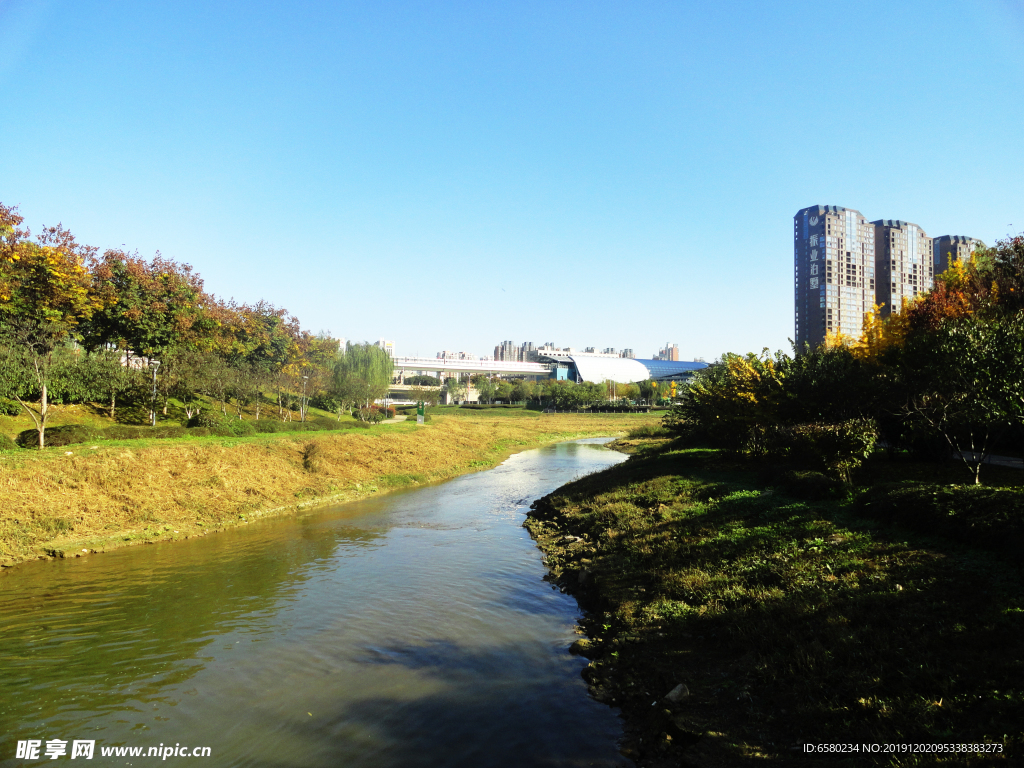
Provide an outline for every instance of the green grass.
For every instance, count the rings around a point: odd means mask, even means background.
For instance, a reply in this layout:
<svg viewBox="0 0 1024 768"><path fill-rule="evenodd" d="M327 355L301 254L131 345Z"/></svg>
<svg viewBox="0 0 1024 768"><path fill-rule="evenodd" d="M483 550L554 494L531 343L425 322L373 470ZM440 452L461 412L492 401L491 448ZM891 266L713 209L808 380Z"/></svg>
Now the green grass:
<svg viewBox="0 0 1024 768"><path fill-rule="evenodd" d="M526 524L545 550L554 581L578 596L588 613L582 624L590 638L588 679L597 698L622 705L627 717L630 750L637 759L675 761L684 753L697 764L734 764L766 757L787 761L797 756L790 747L805 743L1001 742L1010 754L1020 755L1024 741L1024 593L1018 561L926 532L892 526L858 514L849 497L811 501L782 493L757 468L735 463L708 449L677 450L663 443L610 470L576 481L538 503ZM859 755L854 765L933 765L933 755ZM681 682L692 695L675 705L662 698ZM972 764L981 758L946 757L947 764Z"/></svg>

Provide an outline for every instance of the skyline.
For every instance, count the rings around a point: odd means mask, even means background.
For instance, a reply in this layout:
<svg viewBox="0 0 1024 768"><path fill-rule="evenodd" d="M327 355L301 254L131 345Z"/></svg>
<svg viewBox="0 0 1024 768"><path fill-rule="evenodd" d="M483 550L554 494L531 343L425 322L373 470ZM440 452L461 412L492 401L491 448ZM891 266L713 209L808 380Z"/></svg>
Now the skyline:
<svg viewBox="0 0 1024 768"><path fill-rule="evenodd" d="M17 206L33 231L62 221L83 243L162 255L194 266L218 297L286 306L309 329L357 340L392 339L411 355L455 349L486 356L499 339L655 351L671 337L685 359L788 347L792 335L792 215L810 205L836 205L918 224L932 236L969 235L991 244L1024 228L1020 131L1024 107L1008 96L1024 88L1024 7L1019 2L865 5L854 14L823 10L809 3L717 9L691 3L626 9L610 4L399 4L386 11L356 4L252 5L243 18L226 4L185 3L170 9L91 3L0 1L0 84L21 117L0 127L0 202Z"/></svg>

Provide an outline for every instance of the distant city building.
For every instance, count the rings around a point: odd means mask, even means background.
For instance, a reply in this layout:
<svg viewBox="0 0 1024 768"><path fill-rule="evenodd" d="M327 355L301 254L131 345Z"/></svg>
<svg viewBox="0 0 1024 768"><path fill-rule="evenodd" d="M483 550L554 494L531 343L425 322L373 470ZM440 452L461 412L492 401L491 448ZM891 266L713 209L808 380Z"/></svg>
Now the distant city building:
<svg viewBox="0 0 1024 768"><path fill-rule="evenodd" d="M609 354L618 355L618 351L614 348L608 347L603 350L604 355L605 354Z"/></svg>
<svg viewBox="0 0 1024 768"><path fill-rule="evenodd" d="M494 348L494 359L506 361L522 362L531 360L536 348L532 342L525 342L517 347L514 341L508 340L498 345Z"/></svg>
<svg viewBox="0 0 1024 768"><path fill-rule="evenodd" d="M955 262L969 259L970 255L979 247L984 247L984 243L976 238L961 236L946 235L932 239L933 269L935 275L939 275Z"/></svg>
<svg viewBox="0 0 1024 768"><path fill-rule="evenodd" d="M875 236L875 262L878 272L878 282L874 300L881 308L882 316L899 310L904 299L909 300L922 293L932 289L934 274L934 253L932 240L918 225L904 221L883 219L874 222ZM860 328L855 335L860 336Z"/></svg>
<svg viewBox="0 0 1024 768"><path fill-rule="evenodd" d="M656 381L685 381L697 371L707 367L707 363L663 360L639 360L608 353L580 353L569 350L549 350L541 353L542 361L556 363L554 377L578 382L587 381L600 382L605 380L620 383L638 382L652 379Z"/></svg>
<svg viewBox="0 0 1024 768"><path fill-rule="evenodd" d="M658 352L654 357L653 360L675 361L679 361L679 351L678 344L672 344L666 343L665 347Z"/></svg>
<svg viewBox="0 0 1024 768"><path fill-rule="evenodd" d="M446 350L437 353L436 358L438 359L453 360L473 360L477 359L476 356L471 353L463 352L457 352Z"/></svg>
<svg viewBox="0 0 1024 768"><path fill-rule="evenodd" d="M630 349L624 349L621 354L621 357L628 359L635 359L634 349L628 348Z"/></svg>
<svg viewBox="0 0 1024 768"><path fill-rule="evenodd" d="M862 333L864 314L873 307L875 299L875 227L858 211L835 206L818 206L801 209L794 217L794 260L795 338L798 349L802 349L806 343L815 348L823 342L827 333L839 333L856 338Z"/></svg>
<svg viewBox="0 0 1024 768"><path fill-rule="evenodd" d="M395 346L394 341L386 340L382 338L375 342L375 346L382 348L389 356L394 357L395 353Z"/></svg>

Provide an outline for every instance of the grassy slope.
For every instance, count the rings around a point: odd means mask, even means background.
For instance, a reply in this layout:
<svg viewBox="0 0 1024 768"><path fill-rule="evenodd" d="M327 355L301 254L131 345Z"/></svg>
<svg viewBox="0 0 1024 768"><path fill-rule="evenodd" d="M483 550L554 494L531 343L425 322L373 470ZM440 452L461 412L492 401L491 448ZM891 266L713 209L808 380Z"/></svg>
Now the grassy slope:
<svg viewBox="0 0 1024 768"><path fill-rule="evenodd" d="M191 438L176 440L105 441L37 451L27 450L0 453L0 485L4 499L0 512L0 563L6 565L41 556L69 556L129 544L199 535L270 513L279 513L330 500L341 501L404 486L441 480L496 463L513 451L548 442L582 436L621 432L656 417L645 415L541 415L534 412L468 412L445 416L441 410L424 427L408 421L355 432L290 433L239 438Z"/></svg>
<svg viewBox="0 0 1024 768"><path fill-rule="evenodd" d="M805 743L999 742L1019 759L1024 743L1024 593L1018 559L891 527L856 516L848 500L804 501L781 494L749 467L729 461L713 450L676 450L663 441L643 448L625 464L576 481L537 503L526 524L546 553L552 580L576 595L587 610L578 650L593 660L585 672L596 698L623 706L627 719L627 749L641 765L734 765L771 758L774 764L836 764L835 760L808 759L792 748ZM847 765L932 765L934 755L892 757L859 753ZM991 469L988 481L1019 483L1021 473ZM682 682L690 694L675 704L663 697ZM961 765L981 763L980 759L949 755L942 763ZM911 474L935 473L919 466L903 468ZM883 477L892 473L891 466L876 470Z"/></svg>

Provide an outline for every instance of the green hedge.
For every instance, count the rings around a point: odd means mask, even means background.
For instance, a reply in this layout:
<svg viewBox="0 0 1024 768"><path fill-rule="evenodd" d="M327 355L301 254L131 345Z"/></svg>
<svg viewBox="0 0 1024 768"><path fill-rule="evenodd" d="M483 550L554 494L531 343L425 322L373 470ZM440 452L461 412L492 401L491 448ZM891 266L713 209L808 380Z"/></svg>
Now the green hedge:
<svg viewBox="0 0 1024 768"><path fill-rule="evenodd" d="M1019 559L1024 549L1024 489L905 483L879 485L865 491L855 499L854 508L861 515L885 522L893 523L925 533L929 533L1012 555Z"/></svg>
<svg viewBox="0 0 1024 768"><path fill-rule="evenodd" d="M102 430L98 436L104 439L113 440L158 439L180 438L189 434L189 430L181 426L161 426L157 427L139 426L115 425Z"/></svg>
<svg viewBox="0 0 1024 768"><path fill-rule="evenodd" d="M86 442L96 439L97 434L95 430L85 425L71 425L48 427L45 431L45 446L50 447L59 447ZM38 432L34 428L20 432L16 437L15 441L17 445L23 448L32 448L38 446Z"/></svg>
<svg viewBox="0 0 1024 768"><path fill-rule="evenodd" d="M155 427L143 426L115 425L99 431L84 425L66 425L50 427L46 429L45 442L47 447L59 447L101 439L110 440L166 439L172 438L217 436L224 437L236 437L270 433L291 432L332 431L352 429L367 429L371 425L357 421L339 421L323 417L317 417L305 422L284 422L273 420L247 421L216 414L221 418L192 419L189 423L197 426L163 426ZM36 447L38 443L38 433L34 428L20 432L13 441L4 435L0 435L0 451Z"/></svg>
<svg viewBox="0 0 1024 768"><path fill-rule="evenodd" d="M370 425L357 421L340 421L323 417L317 417L306 422L286 422L270 420L265 420L250 422L258 433L302 432L313 431L332 431L352 429L367 429Z"/></svg>

